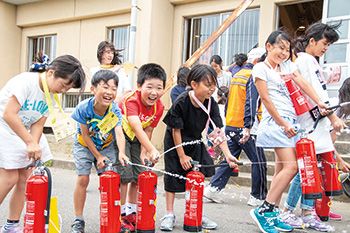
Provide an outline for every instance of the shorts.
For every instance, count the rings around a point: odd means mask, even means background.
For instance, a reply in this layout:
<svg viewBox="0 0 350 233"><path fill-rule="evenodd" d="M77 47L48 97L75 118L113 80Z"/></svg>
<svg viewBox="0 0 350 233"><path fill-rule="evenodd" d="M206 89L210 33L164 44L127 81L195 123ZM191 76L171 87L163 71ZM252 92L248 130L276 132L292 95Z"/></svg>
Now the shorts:
<svg viewBox="0 0 350 233"><path fill-rule="evenodd" d="M300 138L299 134L291 138L288 138L288 137L283 130L274 120L271 116L266 117L262 119L262 120L258 127L257 136L256 147L269 148L294 148L296 143ZM292 125L297 124L297 122L295 119L287 117L282 117L284 121L285 121Z"/></svg>
<svg viewBox="0 0 350 233"><path fill-rule="evenodd" d="M94 164L95 168L97 171L98 175L102 174L105 170L105 168L99 169L97 169L97 161L95 157L88 148L80 144L77 139L77 137L75 134L73 141L73 153L76 169L76 174L79 175L90 175L91 173L92 164ZM99 151L102 155L107 157L108 159L114 163L116 162L116 155L114 147L115 142L112 143L112 144L100 151Z"/></svg>
<svg viewBox="0 0 350 233"><path fill-rule="evenodd" d="M130 183L132 182L137 184L138 180L138 175L147 169L137 166L130 165L126 166L119 165L116 167L117 171L120 176L121 180L121 183ZM130 140L129 137L124 134L126 143L125 148L125 153L132 163L137 164L142 164L141 161L140 157L141 149L141 144L135 136L134 140ZM119 150L116 144L115 145L116 158L117 156L118 158Z"/></svg>

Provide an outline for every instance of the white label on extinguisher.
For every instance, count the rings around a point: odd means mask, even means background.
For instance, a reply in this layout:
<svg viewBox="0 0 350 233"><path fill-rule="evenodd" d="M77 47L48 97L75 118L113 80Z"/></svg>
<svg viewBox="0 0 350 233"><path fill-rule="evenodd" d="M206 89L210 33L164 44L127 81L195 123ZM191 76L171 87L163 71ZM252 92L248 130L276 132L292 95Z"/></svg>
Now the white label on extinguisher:
<svg viewBox="0 0 350 233"><path fill-rule="evenodd" d="M190 191L187 191L186 189L185 194L185 200L188 201L190 200Z"/></svg>
<svg viewBox="0 0 350 233"><path fill-rule="evenodd" d="M298 159L298 165L299 169L304 169L304 163L303 159Z"/></svg>
<svg viewBox="0 0 350 233"><path fill-rule="evenodd" d="M100 222L101 226L107 226L108 224L108 207L107 196L107 192L101 192L100 197Z"/></svg>

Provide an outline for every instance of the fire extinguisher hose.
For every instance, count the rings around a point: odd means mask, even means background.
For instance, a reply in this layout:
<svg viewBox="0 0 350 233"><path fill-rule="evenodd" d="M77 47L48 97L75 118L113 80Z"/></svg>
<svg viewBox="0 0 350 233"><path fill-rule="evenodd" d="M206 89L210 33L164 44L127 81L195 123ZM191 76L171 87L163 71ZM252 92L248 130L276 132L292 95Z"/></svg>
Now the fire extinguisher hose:
<svg viewBox="0 0 350 233"><path fill-rule="evenodd" d="M48 179L48 190L47 201L46 208L45 225L45 232L48 233L49 229L50 213L51 194L52 190L52 178L50 170L46 167L44 167L45 172L46 171Z"/></svg>

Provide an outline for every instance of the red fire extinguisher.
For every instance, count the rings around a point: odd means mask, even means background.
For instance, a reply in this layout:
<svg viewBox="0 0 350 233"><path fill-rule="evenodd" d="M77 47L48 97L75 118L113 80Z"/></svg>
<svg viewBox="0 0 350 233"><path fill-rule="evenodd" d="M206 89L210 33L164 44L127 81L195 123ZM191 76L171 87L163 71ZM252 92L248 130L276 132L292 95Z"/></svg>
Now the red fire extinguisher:
<svg viewBox="0 0 350 233"><path fill-rule="evenodd" d="M25 197L26 195L26 212L24 216L24 226L23 233L41 233L48 232L49 228L50 203L51 197L52 182L50 170L44 166L44 163L40 160L36 160L34 163L27 166L26 169L28 169L31 167L36 167L32 175L27 181ZM44 175L44 171L46 172L47 176Z"/></svg>
<svg viewBox="0 0 350 233"><path fill-rule="evenodd" d="M322 222L323 221L328 221L329 218L330 208L332 205L331 199L327 196L325 195L324 194L322 199L316 199L315 201L315 205L316 213Z"/></svg>
<svg viewBox="0 0 350 233"><path fill-rule="evenodd" d="M286 86L290 94L290 96L292 101L297 115L300 115L311 110L312 107L303 95L297 86L293 83L292 79L289 78L285 80L285 82Z"/></svg>
<svg viewBox="0 0 350 233"><path fill-rule="evenodd" d="M332 151L328 152L322 153L318 155L321 163L321 173L324 189L325 195L328 196L335 196L342 195L342 187L341 183L338 169L337 165L336 156L334 151Z"/></svg>
<svg viewBox="0 0 350 233"><path fill-rule="evenodd" d="M204 176L199 170L199 165L197 161L193 161L193 171L189 172L186 177L187 178L185 195L186 205L184 219L184 230L191 232L198 232L202 230L202 222L203 200L204 180Z"/></svg>
<svg viewBox="0 0 350 233"><path fill-rule="evenodd" d="M314 143L312 140L306 138L306 135L304 131L301 135L301 138L296 144L297 159L300 176L302 192L304 199L315 199L322 198L321 180L317 163L315 148Z"/></svg>
<svg viewBox="0 0 350 233"><path fill-rule="evenodd" d="M137 198L138 198L136 218L136 232L141 233L155 233L155 224L156 206L157 184L157 175L149 169L141 173L138 177L138 194ZM152 163L148 160L145 160L146 166L151 167Z"/></svg>
<svg viewBox="0 0 350 233"><path fill-rule="evenodd" d="M120 176L117 172L113 171L112 165L113 165L111 161L104 161L107 165L105 172L102 173L99 178L100 188L99 186L100 196L100 233L112 233L121 232L121 213L120 190Z"/></svg>

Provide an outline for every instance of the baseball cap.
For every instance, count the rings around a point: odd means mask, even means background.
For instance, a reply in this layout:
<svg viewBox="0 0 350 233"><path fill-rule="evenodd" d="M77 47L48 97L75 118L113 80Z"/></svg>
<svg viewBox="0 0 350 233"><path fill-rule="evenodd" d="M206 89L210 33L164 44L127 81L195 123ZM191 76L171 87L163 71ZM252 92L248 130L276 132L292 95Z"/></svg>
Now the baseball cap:
<svg viewBox="0 0 350 233"><path fill-rule="evenodd" d="M249 51L247 55L248 59L247 58L247 63L253 63L255 60L256 59L261 57L266 51L266 49L264 48L253 48L253 49Z"/></svg>

